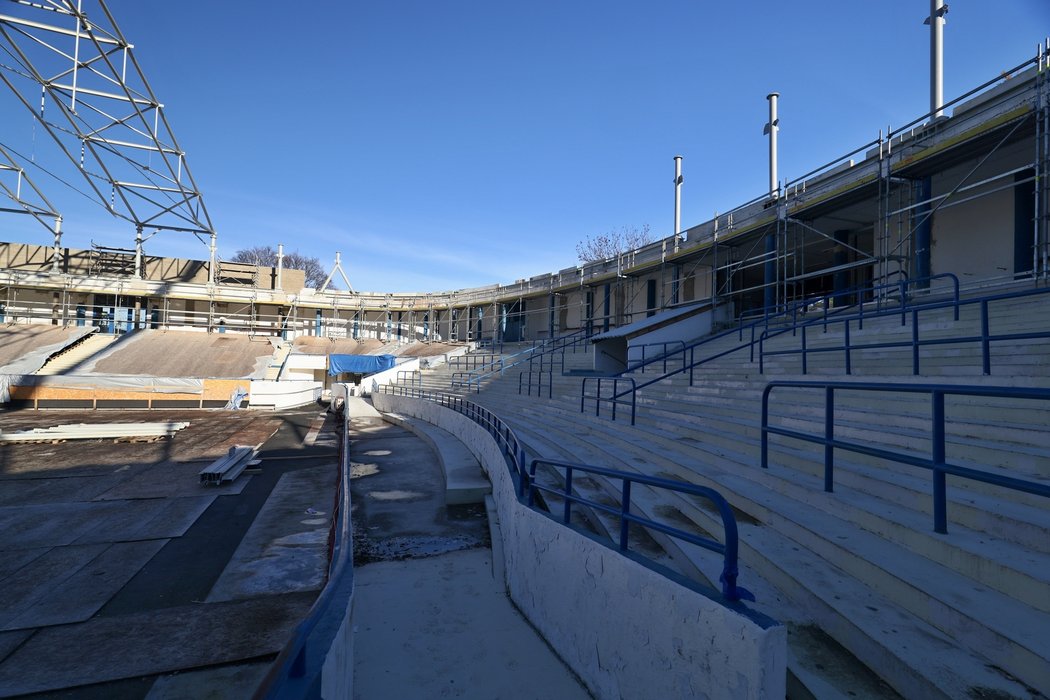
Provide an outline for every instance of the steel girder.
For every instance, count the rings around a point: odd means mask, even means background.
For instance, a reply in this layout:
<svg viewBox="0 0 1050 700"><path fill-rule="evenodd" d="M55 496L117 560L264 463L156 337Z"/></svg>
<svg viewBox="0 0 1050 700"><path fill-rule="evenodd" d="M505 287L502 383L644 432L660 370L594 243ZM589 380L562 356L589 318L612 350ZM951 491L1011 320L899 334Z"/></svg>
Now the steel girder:
<svg viewBox="0 0 1050 700"><path fill-rule="evenodd" d="M200 194L162 108L133 54L133 47L121 33L104 0L10 0L0 12L0 80L28 110L87 182L86 194L113 215L134 224L140 242L143 230L168 230L210 235L214 250L215 232Z"/></svg>

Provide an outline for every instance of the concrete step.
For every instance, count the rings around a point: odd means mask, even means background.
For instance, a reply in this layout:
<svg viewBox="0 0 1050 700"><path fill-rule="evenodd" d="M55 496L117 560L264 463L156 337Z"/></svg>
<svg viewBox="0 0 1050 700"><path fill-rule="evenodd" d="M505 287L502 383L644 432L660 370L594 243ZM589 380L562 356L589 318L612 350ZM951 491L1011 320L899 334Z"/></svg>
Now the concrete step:
<svg viewBox="0 0 1050 700"><path fill-rule="evenodd" d="M837 624L859 625L865 617L869 619L869 624L874 627L884 626L888 610L892 610L892 605L886 602L879 602L877 597L869 591L861 591L856 599L852 596L848 597L849 604L842 604L837 600L835 605L844 605L851 608L848 614L844 613L836 616ZM887 643L882 650L882 654L888 654L890 658L886 663L890 667L898 668L903 665L906 660L900 656L900 644L902 640L906 640L914 625L902 613L895 613L900 620L899 629L894 630L893 636L883 631ZM571 434L578 440L584 441L591 440L593 449L607 450L610 443L611 435L604 435L599 437L591 436L587 433L579 430L579 426L575 426ZM855 604L858 599L869 603L874 600L880 604L869 606L878 610L864 612L865 608L858 608ZM561 441L568 440L570 434L566 431L552 428L548 425L547 430L558 433ZM808 584L797 587L801 590L820 590L821 587L811 580ZM924 639L932 633L927 629L916 632L917 639ZM794 550L798 552L798 547L793 548L782 542L779 548L781 552ZM751 532L752 528L745 526L741 530L746 541L750 542L754 538L747 535L742 531ZM942 675L946 674L951 668L951 664L935 669ZM630 462L624 462L621 454L619 464L621 468L632 468ZM981 683L991 683L996 681L993 673L991 678L982 678ZM768 518L773 519L773 511L769 510L763 514ZM746 579L742 577L741 582L745 585L753 582L751 578ZM823 627L827 627L830 623L826 619L821 621ZM683 509L679 511L688 510L688 506L678 503ZM913 685L920 682L913 678L909 681ZM936 682L943 685L945 678L941 678ZM771 528L760 528L768 534ZM706 564L698 563L698 568L704 568ZM870 639L866 632L862 639ZM782 561L784 556L775 557ZM763 547L770 547L768 541ZM927 692L931 687L923 687ZM782 576L788 576L788 573L781 573ZM808 566L812 566L814 562L809 562ZM898 679L898 683L903 683L902 679ZM769 592L773 597L777 594ZM807 570L804 565L801 570ZM778 613L784 612L778 608ZM708 523L707 528L713 527ZM722 483L719 479L715 483ZM914 669L908 672L915 673ZM954 660L961 663L958 658ZM923 673L929 672L927 668ZM520 420L520 414L516 414ZM941 635L942 639L948 640ZM878 634L876 631L871 634ZM708 563L707 568L711 568ZM782 529L778 527L778 531Z"/></svg>
<svg viewBox="0 0 1050 700"><path fill-rule="evenodd" d="M484 473L478 460L462 442L451 433L423 421L392 413L385 413L382 418L386 421L409 430L428 444L438 457L446 483L446 504L453 505L485 503L485 496L491 494L491 485Z"/></svg>
<svg viewBox="0 0 1050 700"><path fill-rule="evenodd" d="M96 333L92 333L73 346L48 360L35 374L48 376L68 373L101 353L110 345L117 340L119 336L115 335Z"/></svg>

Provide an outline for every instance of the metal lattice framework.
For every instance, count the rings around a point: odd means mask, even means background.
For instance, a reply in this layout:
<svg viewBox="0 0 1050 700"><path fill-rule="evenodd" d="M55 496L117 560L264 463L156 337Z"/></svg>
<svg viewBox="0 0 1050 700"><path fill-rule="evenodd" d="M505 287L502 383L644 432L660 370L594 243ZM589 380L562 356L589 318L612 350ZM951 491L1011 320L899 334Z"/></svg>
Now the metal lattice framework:
<svg viewBox="0 0 1050 700"><path fill-rule="evenodd" d="M0 80L28 110L83 177L88 187L80 191L117 217L132 223L136 230L137 271L141 274L141 251L143 238L162 230L208 235L214 275L215 231L186 161L164 114L164 108L151 89L133 53L133 47L121 33L104 0L8 0L8 14L0 14Z"/></svg>

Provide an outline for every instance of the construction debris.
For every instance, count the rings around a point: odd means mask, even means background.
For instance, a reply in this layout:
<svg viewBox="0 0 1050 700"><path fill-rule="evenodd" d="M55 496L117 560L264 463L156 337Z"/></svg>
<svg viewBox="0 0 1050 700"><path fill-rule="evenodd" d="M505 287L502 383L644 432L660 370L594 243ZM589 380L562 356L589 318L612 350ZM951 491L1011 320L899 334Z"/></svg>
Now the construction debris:
<svg viewBox="0 0 1050 700"><path fill-rule="evenodd" d="M114 423L100 424L70 424L12 432L0 432L0 442L59 442L69 440L109 439L121 440L156 439L172 436L178 431L189 426L189 422L180 422L168 421L163 422Z"/></svg>
<svg viewBox="0 0 1050 700"><path fill-rule="evenodd" d="M249 446L236 445L229 448L228 454L214 462L200 472L200 484L218 486L224 483L232 482L250 465L259 464L258 460L254 459L257 453L257 449Z"/></svg>

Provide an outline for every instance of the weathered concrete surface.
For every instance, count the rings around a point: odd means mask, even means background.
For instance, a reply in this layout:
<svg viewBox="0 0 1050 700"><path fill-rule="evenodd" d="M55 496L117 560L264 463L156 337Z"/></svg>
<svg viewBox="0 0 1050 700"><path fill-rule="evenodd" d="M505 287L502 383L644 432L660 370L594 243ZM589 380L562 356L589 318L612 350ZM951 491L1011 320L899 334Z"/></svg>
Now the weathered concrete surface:
<svg viewBox="0 0 1050 700"><path fill-rule="evenodd" d="M115 343L103 357L81 370L106 374L126 374L169 377L192 377L237 378L251 376L260 365L264 368L274 350L268 338L253 338L238 334L203 333L187 331L142 330L127 336L124 342Z"/></svg>
<svg viewBox="0 0 1050 700"><path fill-rule="evenodd" d="M786 629L740 605L729 605L660 574L621 554L522 505L516 498L515 487L501 451L488 433L464 416L428 401L383 394L372 397L378 409L411 415L433 423L458 436L479 457L493 483L493 496L499 512L506 563L507 586L514 601L598 698L649 697L784 698L786 689Z"/></svg>
<svg viewBox="0 0 1050 700"><path fill-rule="evenodd" d="M339 474L337 462L300 470L282 476L207 598L207 602L241 599L266 594L319 590L323 587L328 560L328 540L333 485Z"/></svg>
<svg viewBox="0 0 1050 700"><path fill-rule="evenodd" d="M357 569L354 613L355 649L354 697L360 700L383 700L387 698L422 698L583 699L591 696L510 603L502 585L492 577L491 549L471 549L428 558L374 563Z"/></svg>
<svg viewBox="0 0 1050 700"><path fill-rule="evenodd" d="M183 606L111 618L97 618L76 626L41 629L0 665L0 693L5 696L74 687L89 681L94 683L237 661L274 653L286 642L289 631L305 614L315 598L314 593L277 596L208 605L204 615L200 605ZM229 629L243 629L246 619L252 622L252 633L231 635Z"/></svg>
<svg viewBox="0 0 1050 700"><path fill-rule="evenodd" d="M350 407L352 447L355 563L353 697L365 700L392 698L588 698L589 694L509 602L502 582L494 579L487 521L483 505L447 506L444 479L435 454L420 439L404 429L384 422L359 399Z"/></svg>
<svg viewBox="0 0 1050 700"><path fill-rule="evenodd" d="M265 415L226 411L0 412L0 429L12 430L72 422L133 422L137 420L186 419L193 423L173 439L152 443L84 441L42 445L17 444L0 447L0 616L0 696L41 691L64 697L105 700L143 698L158 677L166 680L157 689L165 697L208 697L225 675L186 673L197 667L230 664L266 667L316 597L316 590L284 595L277 585L244 601L204 603L259 511L281 512L279 499L299 495L274 488L283 477L332 467L335 451L326 436L319 436L312 447L303 444L317 410L302 412ZM224 454L229 445L261 443L263 464L256 474L244 474L230 487L202 487L197 475L208 459ZM301 520L326 518L336 487L332 479L316 479L312 502L324 505L316 516L298 512L293 533L303 531ZM327 562L325 558L307 578L316 583ZM271 556L258 567L281 566ZM176 671L178 680L164 676Z"/></svg>
<svg viewBox="0 0 1050 700"><path fill-rule="evenodd" d="M405 429L390 425L377 416L351 418L351 486L354 523L354 565L385 559L433 555L445 552L488 545L488 535L483 506L448 507L445 500L445 483L436 456L424 442Z"/></svg>
<svg viewBox="0 0 1050 700"><path fill-rule="evenodd" d="M485 475L477 459L458 438L442 429L422 421L392 413L386 413L384 419L394 424L407 429L426 442L436 454L444 475L446 486L445 500L450 505L477 503L483 503L486 495L491 494L491 484Z"/></svg>
<svg viewBox="0 0 1050 700"><path fill-rule="evenodd" d="M82 621L91 617L166 544L167 540L156 539L133 542L124 542L84 547L60 547L51 549L48 553L4 580L5 594L0 605L0 629L5 630L43 627ZM83 563L57 562L58 566L45 567L33 565L45 563L56 564L50 554L57 553L81 553Z"/></svg>

